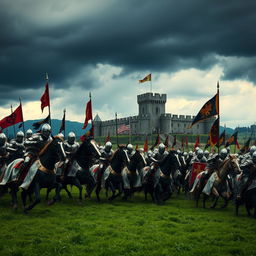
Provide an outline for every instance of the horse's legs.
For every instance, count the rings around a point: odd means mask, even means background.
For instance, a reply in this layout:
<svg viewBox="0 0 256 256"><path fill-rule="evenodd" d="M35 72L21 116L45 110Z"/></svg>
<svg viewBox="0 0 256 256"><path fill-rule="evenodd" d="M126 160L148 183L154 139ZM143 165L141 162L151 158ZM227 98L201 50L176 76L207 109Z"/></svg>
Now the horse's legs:
<svg viewBox="0 0 256 256"><path fill-rule="evenodd" d="M214 202L210 208L213 208L211 209L215 208L219 199L219 196L215 196L215 198Z"/></svg>
<svg viewBox="0 0 256 256"><path fill-rule="evenodd" d="M224 201L224 204L220 207L223 209L227 207L228 203L228 198L227 197L223 197Z"/></svg>
<svg viewBox="0 0 256 256"><path fill-rule="evenodd" d="M16 211L18 207L18 203L17 196L18 189L16 185L14 183L11 188L11 192L12 202L13 210L14 210Z"/></svg>
<svg viewBox="0 0 256 256"><path fill-rule="evenodd" d="M99 196L101 189L101 182L100 181L97 183L96 190L97 201L100 202L100 196Z"/></svg>
<svg viewBox="0 0 256 256"><path fill-rule="evenodd" d="M203 208L206 208L206 201L208 197L207 195L203 193Z"/></svg>
<svg viewBox="0 0 256 256"><path fill-rule="evenodd" d="M35 199L34 202L24 209L25 213L26 212L34 208L35 206L36 205L41 202L40 191L40 186L38 182L37 181L34 185L33 190L35 195Z"/></svg>
<svg viewBox="0 0 256 256"><path fill-rule="evenodd" d="M91 199L91 195L94 188L95 188L96 184L93 177L91 175L88 179L88 183L86 187L86 191L89 198Z"/></svg>
<svg viewBox="0 0 256 256"><path fill-rule="evenodd" d="M51 192L51 188L47 188L47 190L45 200L48 201L50 192Z"/></svg>
<svg viewBox="0 0 256 256"><path fill-rule="evenodd" d="M112 196L107 199L109 200L113 200L115 195L115 191L116 192L114 187L111 181L108 181L108 183L109 187L112 192Z"/></svg>
<svg viewBox="0 0 256 256"><path fill-rule="evenodd" d="M67 184L63 185L62 186L62 187L66 192L70 200L71 198L72 200L72 195L70 191L68 190L67 185Z"/></svg>
<svg viewBox="0 0 256 256"><path fill-rule="evenodd" d="M245 205L248 217L249 216L251 216L249 204L246 202Z"/></svg>
<svg viewBox="0 0 256 256"><path fill-rule="evenodd" d="M82 189L83 189L81 184L79 180L76 178L74 178L72 182L72 184L76 186L79 190L79 200L82 200ZM72 199L72 196L70 193L71 197Z"/></svg>
<svg viewBox="0 0 256 256"><path fill-rule="evenodd" d="M26 205L27 191L23 189L21 193L21 195L23 207L25 210Z"/></svg>

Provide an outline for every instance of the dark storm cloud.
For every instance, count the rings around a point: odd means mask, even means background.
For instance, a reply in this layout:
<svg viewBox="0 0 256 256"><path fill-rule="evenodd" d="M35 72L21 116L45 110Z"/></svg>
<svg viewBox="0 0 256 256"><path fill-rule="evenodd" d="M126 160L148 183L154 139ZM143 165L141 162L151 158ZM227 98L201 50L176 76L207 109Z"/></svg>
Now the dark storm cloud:
<svg viewBox="0 0 256 256"><path fill-rule="evenodd" d="M0 87L7 86L10 93L9 98L13 97L17 88L31 89L42 88L44 72L48 72L55 88L71 88L74 84L88 89L98 87L99 83L90 77L91 68L98 63L103 63L123 67L123 75L136 71L141 72L148 70L152 72L173 72L187 68L207 69L218 63L224 66L224 79L245 78L255 82L256 78L252 70L255 70L255 62L250 59L256 56L254 25L256 21L256 2L252 0L242 1L238 0L230 1L181 0L177 1L70 1L48 1L36 2L31 0L15 1L0 1L1 26L0 31L1 35L0 46ZM244 62L233 63L224 60L220 62L216 56L235 57L245 58ZM0 98L7 100L8 96L1 89ZM35 96L26 94L24 99L29 100ZM240 66L245 67L239 70Z"/></svg>

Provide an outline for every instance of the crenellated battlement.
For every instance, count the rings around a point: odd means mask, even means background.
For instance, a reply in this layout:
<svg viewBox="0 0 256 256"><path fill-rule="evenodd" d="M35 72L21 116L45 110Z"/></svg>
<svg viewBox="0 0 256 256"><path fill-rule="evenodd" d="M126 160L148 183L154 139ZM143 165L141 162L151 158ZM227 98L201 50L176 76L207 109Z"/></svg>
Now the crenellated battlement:
<svg viewBox="0 0 256 256"><path fill-rule="evenodd" d="M155 103L166 103L167 96L166 94L152 93L146 93L144 94L138 95L137 98L137 102L138 104L146 102Z"/></svg>

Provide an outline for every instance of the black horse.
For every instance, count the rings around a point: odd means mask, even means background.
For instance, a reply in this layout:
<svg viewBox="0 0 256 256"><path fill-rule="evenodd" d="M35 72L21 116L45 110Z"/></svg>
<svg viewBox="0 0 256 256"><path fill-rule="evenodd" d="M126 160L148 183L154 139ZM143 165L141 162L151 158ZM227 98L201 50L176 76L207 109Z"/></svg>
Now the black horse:
<svg viewBox="0 0 256 256"><path fill-rule="evenodd" d="M140 190L142 186L140 173L142 168L146 167L146 161L144 157L141 152L137 149L130 159L130 161L127 165L123 170L122 173L124 188L124 195L123 199L125 200L135 192Z"/></svg>
<svg viewBox="0 0 256 256"><path fill-rule="evenodd" d="M152 158L153 162L151 168L146 167L145 169L144 167L145 172L144 173L143 184L145 196L145 200L146 198L146 194L149 193L151 194L153 201L157 204L162 204L162 203L170 198L173 192L173 182L171 173L172 174L179 167L179 163L176 156L174 151L169 151L168 155L161 161L158 161Z"/></svg>
<svg viewBox="0 0 256 256"><path fill-rule="evenodd" d="M69 197L72 198L72 195L68 189L66 185L76 186L79 190L79 199L82 200L82 185L87 185L86 189L87 191L87 195L91 198L91 193L94 187L95 187L95 183L92 177L89 172L89 168L92 164L94 158L99 158L101 154L97 147L95 141L88 137L83 142L78 149L77 152L60 167L61 169L61 175L57 175L57 181L62 184L62 189L65 189ZM74 175L70 176L67 175L71 169L74 169ZM51 189L50 187L47 191L47 200Z"/></svg>
<svg viewBox="0 0 256 256"><path fill-rule="evenodd" d="M56 136L41 152L39 156L39 160L37 166L34 170L32 165L28 173L20 187L24 189L21 194L23 203L24 211L26 213L37 205L41 201L40 192L41 188L56 188L56 193L53 199L50 204L53 204L59 197L60 189L62 185L56 182L56 175L54 171L55 165L60 159L65 159L66 155L63 148L63 142L60 137ZM34 201L28 206L26 206L26 201L27 195L34 193L35 197Z"/></svg>
<svg viewBox="0 0 256 256"><path fill-rule="evenodd" d="M112 196L107 199L112 200L121 195L123 191L123 186L122 171L125 166L130 162L129 158L125 149L125 146L121 146L119 145L117 150L115 152L110 160L110 164L106 169L103 175L102 180L103 186L108 192L109 188L112 192ZM97 197L99 197L100 189L98 189L97 191L96 189ZM118 190L118 192L116 195L116 190Z"/></svg>

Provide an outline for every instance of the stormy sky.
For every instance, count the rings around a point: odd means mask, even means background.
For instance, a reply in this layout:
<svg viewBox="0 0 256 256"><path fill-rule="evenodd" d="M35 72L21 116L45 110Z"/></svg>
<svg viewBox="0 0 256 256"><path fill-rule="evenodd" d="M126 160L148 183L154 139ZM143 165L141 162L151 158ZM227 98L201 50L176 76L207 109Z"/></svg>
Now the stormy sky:
<svg viewBox="0 0 256 256"><path fill-rule="evenodd" d="M46 71L49 75L52 117L61 120L63 108L67 108L67 119L83 122L86 103L91 90L93 103L93 114L98 113L103 120L114 118L114 113L118 111L118 116L137 115L138 109L136 99L137 94L148 92L150 88L150 83L139 84L138 80L152 72L153 92L167 93L168 97L166 108L168 113L195 115L203 104L216 93L216 81L220 81L220 91L221 123L230 127L250 125L255 122L256 72L256 35L255 31L256 17L256 1L252 0L215 1L195 0L146 0L140 1L136 0L54 0L37 1L31 0L0 0L1 33L0 48L0 117L10 113L9 105L18 106L18 97L21 96L23 102L25 119L37 119L45 117L47 113L41 113L39 100L44 90Z"/></svg>

